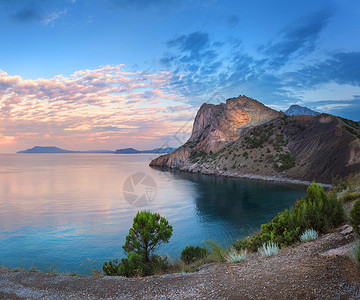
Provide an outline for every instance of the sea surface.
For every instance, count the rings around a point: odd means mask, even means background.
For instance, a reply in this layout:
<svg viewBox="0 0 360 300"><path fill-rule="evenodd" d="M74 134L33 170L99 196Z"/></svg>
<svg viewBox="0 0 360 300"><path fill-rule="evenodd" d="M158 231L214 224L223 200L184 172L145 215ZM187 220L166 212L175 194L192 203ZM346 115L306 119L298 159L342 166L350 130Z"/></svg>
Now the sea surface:
<svg viewBox="0 0 360 300"><path fill-rule="evenodd" d="M188 245L204 245L204 241L213 240L225 246L236 240L258 231L261 224L268 222L279 212L292 206L296 200L305 195L306 187L301 185L220 177L157 169L148 166L150 160L157 156L148 154L134 155L99 154L0 154L0 265L27 268L35 267L44 271L75 272L82 274L89 274L94 270L101 270L102 262L125 256L122 247L137 211L146 209L158 213L167 219L174 229L170 242L160 247L158 253L162 255L168 255L170 260L178 259L183 248Z"/></svg>

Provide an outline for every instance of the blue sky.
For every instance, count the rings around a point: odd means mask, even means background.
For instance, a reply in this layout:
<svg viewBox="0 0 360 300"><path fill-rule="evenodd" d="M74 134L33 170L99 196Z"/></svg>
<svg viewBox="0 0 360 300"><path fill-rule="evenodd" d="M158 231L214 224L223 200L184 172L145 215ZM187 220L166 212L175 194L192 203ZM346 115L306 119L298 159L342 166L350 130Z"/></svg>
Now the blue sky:
<svg viewBox="0 0 360 300"><path fill-rule="evenodd" d="M124 146L145 147L157 146L177 133L180 128L192 118L201 103L212 101L216 95L222 99L244 94L276 109L285 109L292 104L304 105L316 110L360 121L360 27L358 23L360 15L360 2L354 0L282 1L236 1L110 0L96 1L74 0L0 0L0 32L2 39L0 50L0 141L0 152L13 151L26 146L54 144L68 148L80 139L79 148L120 148Z"/></svg>

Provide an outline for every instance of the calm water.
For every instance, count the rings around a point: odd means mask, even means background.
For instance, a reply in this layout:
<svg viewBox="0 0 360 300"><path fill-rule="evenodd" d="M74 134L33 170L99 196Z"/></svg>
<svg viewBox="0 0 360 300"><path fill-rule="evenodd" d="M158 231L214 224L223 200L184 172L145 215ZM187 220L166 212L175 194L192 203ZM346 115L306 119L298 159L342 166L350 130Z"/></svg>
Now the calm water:
<svg viewBox="0 0 360 300"><path fill-rule="evenodd" d="M157 170L149 167L150 155L76 154L5 154L0 156L0 264L15 267L36 267L44 270L55 267L59 271L74 271L80 273L90 273L90 267L100 270L103 261L124 256L122 246L136 212L144 208L157 212L168 219L174 230L170 243L161 247L158 252L177 258L186 244L201 245L204 240L215 240L224 245L250 234L259 229L260 224L267 222L280 211L291 206L295 200L303 196L306 187L298 185L253 181ZM156 184L156 195L152 202L143 208L134 207L124 200L123 187L127 177L141 171L153 178Z"/></svg>

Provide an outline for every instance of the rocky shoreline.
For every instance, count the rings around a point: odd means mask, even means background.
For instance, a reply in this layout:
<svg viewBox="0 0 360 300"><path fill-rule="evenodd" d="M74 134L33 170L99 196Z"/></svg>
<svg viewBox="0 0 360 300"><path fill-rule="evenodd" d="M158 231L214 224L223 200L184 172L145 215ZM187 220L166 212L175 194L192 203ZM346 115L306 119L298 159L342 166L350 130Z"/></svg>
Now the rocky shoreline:
<svg viewBox="0 0 360 300"><path fill-rule="evenodd" d="M192 173L204 175L217 176L222 176L232 178L249 179L254 180L265 181L269 181L293 184L305 185L309 185L313 183L313 182L289 178L278 175L272 176L267 176L251 174L242 174L226 171L211 169L203 165L198 166L194 164L192 167L172 168L168 167L164 167L152 166L152 167L161 169L166 170L179 170L179 171ZM320 184L326 188L330 188L333 186L330 184L319 182L315 182Z"/></svg>

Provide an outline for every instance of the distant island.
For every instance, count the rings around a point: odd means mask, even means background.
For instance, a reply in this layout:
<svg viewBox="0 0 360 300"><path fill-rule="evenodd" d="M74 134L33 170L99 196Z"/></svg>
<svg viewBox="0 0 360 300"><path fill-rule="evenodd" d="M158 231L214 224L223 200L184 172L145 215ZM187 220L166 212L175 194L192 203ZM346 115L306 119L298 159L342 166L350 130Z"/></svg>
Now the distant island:
<svg viewBox="0 0 360 300"><path fill-rule="evenodd" d="M100 153L122 154L130 154L153 153L161 153L159 154L170 153L177 149L175 148L170 148L172 147L164 148L157 148L150 150L137 150L133 148L129 148L121 149L115 151L109 150L97 150L79 151L75 151L62 149L54 146L35 146L35 147L21 151L16 152L22 154L39 154L43 153L54 154L77 153L95 153L102 154Z"/></svg>
<svg viewBox="0 0 360 300"><path fill-rule="evenodd" d="M167 147L169 148L157 148L150 150L137 150L133 148L131 148L119 149L114 152L117 154L132 154L151 153L159 153L161 154L170 153L176 150L178 148Z"/></svg>

